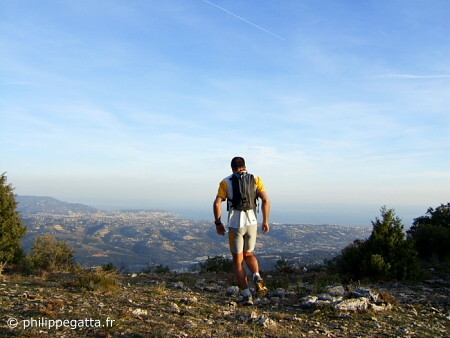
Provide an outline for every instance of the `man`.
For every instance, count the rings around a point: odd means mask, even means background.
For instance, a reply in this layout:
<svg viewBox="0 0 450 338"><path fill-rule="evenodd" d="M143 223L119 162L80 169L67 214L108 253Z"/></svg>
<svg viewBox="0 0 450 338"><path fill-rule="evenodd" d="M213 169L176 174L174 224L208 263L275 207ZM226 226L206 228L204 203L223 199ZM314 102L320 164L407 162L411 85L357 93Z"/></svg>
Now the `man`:
<svg viewBox="0 0 450 338"><path fill-rule="evenodd" d="M242 291L243 295L242 303L246 305L253 305L252 295L250 291L246 272L244 266L244 261L252 274L258 298L268 292L259 273L259 265L257 259L253 253L255 248L257 233L257 226L256 209L244 210L240 211L235 209L230 202L233 198L232 176L237 174L246 172L245 160L241 157L234 157L231 162L231 167L233 174L227 177L220 182L218 192L213 205L213 209L215 220L216 230L219 235L225 235L226 231L221 219L222 213L222 207L221 203L227 200L229 208L228 221L228 226L229 232L228 236L230 248L232 254L234 267L239 287ZM269 221L270 207L270 201L261 178L255 176L256 196L262 200L261 209L263 218L262 223L262 232L265 234L270 231Z"/></svg>

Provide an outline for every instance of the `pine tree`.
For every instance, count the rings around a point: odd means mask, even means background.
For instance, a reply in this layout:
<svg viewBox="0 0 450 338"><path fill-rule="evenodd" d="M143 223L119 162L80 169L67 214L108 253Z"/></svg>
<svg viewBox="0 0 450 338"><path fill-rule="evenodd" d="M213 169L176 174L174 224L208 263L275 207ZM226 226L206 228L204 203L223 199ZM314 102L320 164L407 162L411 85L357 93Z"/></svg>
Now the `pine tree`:
<svg viewBox="0 0 450 338"><path fill-rule="evenodd" d="M414 219L413 225L407 233L409 237L413 240L421 258L428 259L436 258L441 259L450 258L450 203L442 204L435 209L431 208L428 209L426 215Z"/></svg>
<svg viewBox="0 0 450 338"><path fill-rule="evenodd" d="M362 278L410 280L420 278L421 274L420 268L418 264L417 253L413 245L413 242L406 239L401 219L395 215L395 211L382 206L381 211L381 217L372 222L373 226L373 230L371 236L365 241L356 241L341 251L341 255L335 258L333 263L337 269L353 278L359 279Z"/></svg>
<svg viewBox="0 0 450 338"><path fill-rule="evenodd" d="M387 210L386 207L381 207L381 219L377 218L372 222L373 226L373 231L367 242L368 250L371 255L367 268L369 273L381 275L388 278L405 279L413 279L418 277L419 269L418 265L417 254L411 241L407 241L401 219L395 215L395 210L391 209Z"/></svg>
<svg viewBox="0 0 450 338"><path fill-rule="evenodd" d="M17 262L23 255L21 240L25 234L26 228L19 216L19 213L16 209L18 204L15 198L11 184L7 184L7 178L4 172L0 177L0 263L4 264Z"/></svg>

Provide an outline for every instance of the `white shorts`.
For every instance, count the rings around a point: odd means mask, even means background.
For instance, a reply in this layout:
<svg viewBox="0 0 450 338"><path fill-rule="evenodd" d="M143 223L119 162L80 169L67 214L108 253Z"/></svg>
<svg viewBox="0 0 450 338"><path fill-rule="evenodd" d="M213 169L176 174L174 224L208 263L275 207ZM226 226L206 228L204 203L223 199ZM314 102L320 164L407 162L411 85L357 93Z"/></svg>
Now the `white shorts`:
<svg viewBox="0 0 450 338"><path fill-rule="evenodd" d="M257 234L257 224L251 225L239 228L229 228L229 232L228 236L230 249L231 253L235 254L239 254L245 252L253 252L255 249Z"/></svg>

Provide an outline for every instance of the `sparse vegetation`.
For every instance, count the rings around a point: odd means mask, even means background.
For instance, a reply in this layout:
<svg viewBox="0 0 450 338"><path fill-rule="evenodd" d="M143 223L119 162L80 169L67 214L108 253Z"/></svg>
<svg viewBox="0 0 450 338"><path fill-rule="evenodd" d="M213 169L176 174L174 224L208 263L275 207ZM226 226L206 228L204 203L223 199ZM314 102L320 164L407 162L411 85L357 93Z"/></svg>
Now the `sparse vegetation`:
<svg viewBox="0 0 450 338"><path fill-rule="evenodd" d="M73 256L74 250L68 247L66 243L62 241L57 241L55 237L47 233L36 238L32 249L31 260L35 269L39 269L47 272L64 271L68 271L72 269L74 265L74 261Z"/></svg>
<svg viewBox="0 0 450 338"><path fill-rule="evenodd" d="M267 299L256 302L254 306L245 306L235 303L239 296L229 295L226 290L230 286L224 273L178 274L139 274L135 276L115 274L112 282L105 282L106 272L100 269L94 271L80 270L68 273L47 274L45 278L8 275L0 284L1 307L0 318L5 318L0 324L0 336L34 336L47 334L51 336L92 337L124 336L129 337L236 337L347 337L366 336L393 337L409 335L424 337L448 336L450 323L446 317L449 305L448 284L409 285L396 283L391 285L379 284L373 286L382 300L394 306L385 311L340 311L329 308L311 308L300 306L305 295L320 295L325 289L322 285L334 284L326 275L325 269L311 268L307 272L299 269L287 274L280 274L275 271L267 271L271 276L276 277L286 286L284 294L273 288ZM18 319L20 323L31 318L44 318L48 320L78 320L86 318L98 321L102 324L95 327L38 327L8 326L7 320L12 317ZM357 289L362 285L355 285L349 289ZM108 318L111 326L106 327Z"/></svg>
<svg viewBox="0 0 450 338"><path fill-rule="evenodd" d="M75 282L74 286L86 291L99 292L112 292L116 291L119 287L119 273L115 270L105 270L101 268L91 269L82 269L78 267L75 271Z"/></svg>

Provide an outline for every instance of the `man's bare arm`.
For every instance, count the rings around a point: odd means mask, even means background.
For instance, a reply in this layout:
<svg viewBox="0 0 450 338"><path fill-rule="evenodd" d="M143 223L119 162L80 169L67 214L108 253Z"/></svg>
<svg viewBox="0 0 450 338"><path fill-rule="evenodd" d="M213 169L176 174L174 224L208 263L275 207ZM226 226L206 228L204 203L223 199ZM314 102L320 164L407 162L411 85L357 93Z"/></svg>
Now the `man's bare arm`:
<svg viewBox="0 0 450 338"><path fill-rule="evenodd" d="M224 227L222 223L221 222L222 211L222 207L221 203L225 200L221 196L217 196L213 204L213 210L215 221L216 226L216 230L219 235L224 235L226 232Z"/></svg>
<svg viewBox="0 0 450 338"><path fill-rule="evenodd" d="M268 233L270 230L269 222L270 210L270 200L266 191L263 191L258 193L258 197L261 198L262 202L261 208L263 217L262 226L263 233Z"/></svg>

